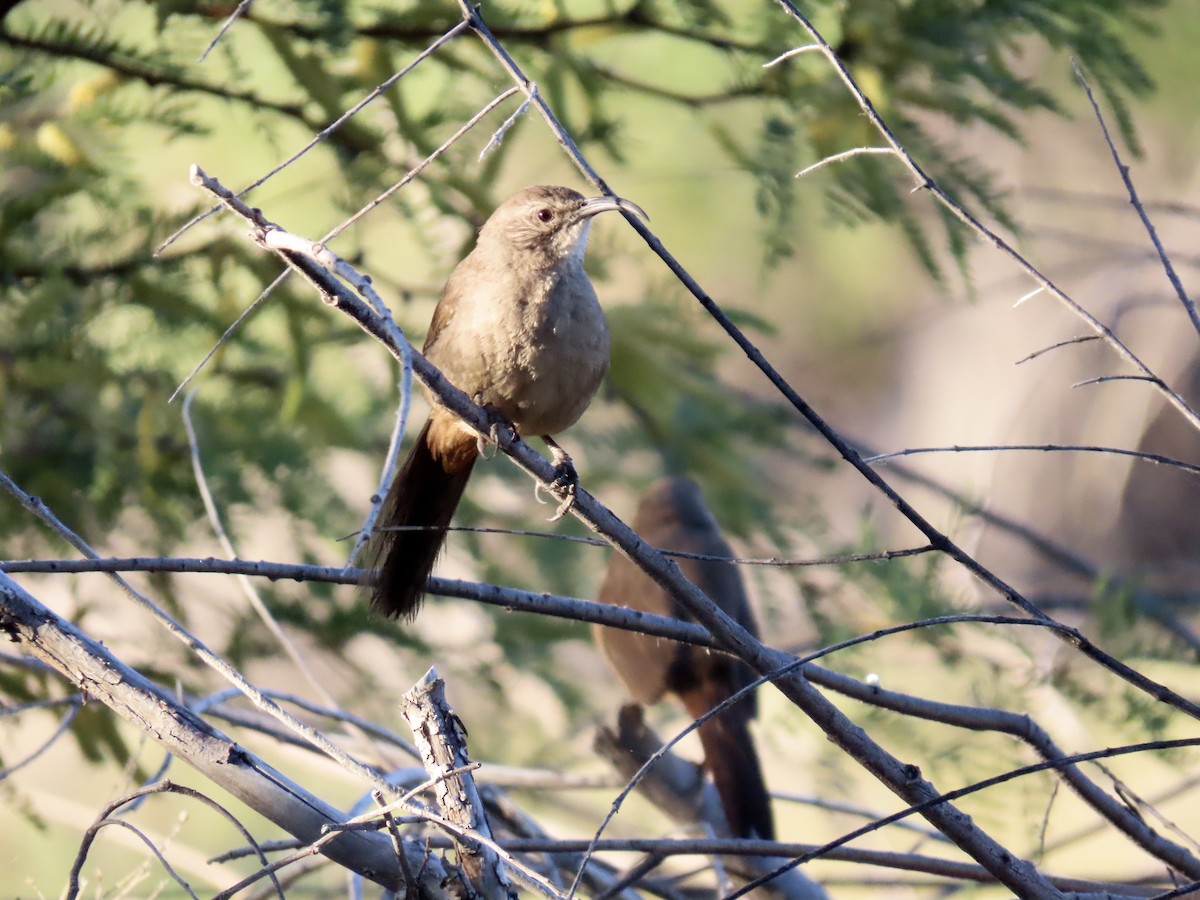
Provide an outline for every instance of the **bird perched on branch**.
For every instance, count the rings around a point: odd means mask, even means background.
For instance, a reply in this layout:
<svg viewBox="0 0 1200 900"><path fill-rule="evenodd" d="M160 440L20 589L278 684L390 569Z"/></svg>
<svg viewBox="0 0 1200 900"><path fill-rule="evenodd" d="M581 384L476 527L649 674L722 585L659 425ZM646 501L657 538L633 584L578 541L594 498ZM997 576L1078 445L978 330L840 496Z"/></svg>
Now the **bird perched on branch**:
<svg viewBox="0 0 1200 900"><path fill-rule="evenodd" d="M606 320L582 264L592 217L604 211L624 211L646 217L633 202L609 196L588 199L566 186L533 186L520 191L500 205L481 228L475 248L455 268L441 293L423 349L424 355L454 384L523 436L540 435L550 447L561 483L571 490L577 480L570 458L550 437L574 425L591 401L609 366L609 338ZM426 583L484 441L475 431L431 397L432 411L388 492L370 552L375 576L370 600L375 611L391 617L413 617L418 610ZM560 514L570 505L570 492Z"/></svg>
<svg viewBox="0 0 1200 900"><path fill-rule="evenodd" d="M668 693L679 699L691 717L697 719L753 681L756 675L744 662L726 654L614 627L594 626L594 634L612 667L637 702L651 705ZM727 710L703 722L698 729L707 768L712 774L732 835L774 840L774 826L770 802L748 724L756 714L756 696L750 694ZM642 495L632 527L643 539L660 549L724 558L733 556L696 484L688 478L670 477L655 483ZM691 618L664 590L625 556L613 553L597 601L679 619ZM732 563L685 558L675 560L685 575L732 618L753 634L758 634L740 574Z"/></svg>

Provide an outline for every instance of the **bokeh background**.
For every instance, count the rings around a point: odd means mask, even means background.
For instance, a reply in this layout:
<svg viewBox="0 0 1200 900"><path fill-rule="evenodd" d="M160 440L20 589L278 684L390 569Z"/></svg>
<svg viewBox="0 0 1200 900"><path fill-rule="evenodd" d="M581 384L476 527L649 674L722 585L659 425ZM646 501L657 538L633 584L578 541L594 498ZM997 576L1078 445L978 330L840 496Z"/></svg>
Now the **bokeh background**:
<svg viewBox="0 0 1200 900"><path fill-rule="evenodd" d="M828 154L881 142L817 53L761 68L806 37L773 3L489 3L486 19L614 190L645 208L659 237L815 408L845 436L875 451L958 445L1067 444L1119 446L1197 462L1197 435L1142 382L1076 383L1131 370L1096 341L1017 361L1087 329L1045 292L1016 304L1036 286L1009 259L949 221L894 159L860 158L791 177ZM156 258L151 251L206 204L186 178L193 162L235 189L262 177L454 23L459 10L446 0L400 4L256 3L202 63L198 59L228 11L224 4L26 1L0 7L0 467L107 555L220 555L198 496L175 388L279 270L228 216L205 219ZM1187 286L1195 272L1198 6L1190 1L1038 4L845 2L803 5L920 165L1194 402L1200 400L1194 333L1134 212L1069 59L1084 67L1158 232ZM628 227L608 217L594 226L589 265L613 325L614 367L600 399L565 439L588 489L625 517L640 489L667 470L694 476L741 553L798 559L920 545L919 535L803 425ZM914 455L883 469L911 502L1003 578L1140 669L1187 695L1195 682L1196 476L1110 454L995 452ZM295 282L277 290L195 379L193 412L208 482L241 558L341 564L375 487L397 402L395 365L380 347ZM590 734L624 700L581 625L434 599L411 628L370 620L358 591L313 584L262 585L268 605L345 708L397 728L397 696L436 662L480 760L604 777ZM995 628L944 629L881 641L830 658L830 667L925 697L1029 712L1071 751L1188 732L1188 726L1078 660L1055 641ZM376 282L408 335L422 336L441 284L497 201L530 182L587 187L541 119L526 113L481 162L479 153L519 101L510 100L400 192L331 244ZM465 33L250 197L274 222L316 239L389 186L509 83L484 46ZM99 708L85 707L64 738L0 783L9 825L0 831L0 895L57 894L81 833L100 807L157 768L161 754ZM889 563L745 570L764 632L775 646L803 650L882 626L955 610L1008 610L953 564L927 556ZM1056 874L1121 878L1162 872L1133 850L1038 775L963 803L982 825ZM162 683L199 695L223 686L99 575L21 577L38 597ZM260 684L303 693L302 682L228 576L139 576L135 580ZM592 598L608 551L525 536L454 534L439 573ZM778 696L764 691L758 734L772 787L892 811L897 801L848 762ZM1010 740L926 725L847 702L845 709L946 789L1030 760ZM582 533L576 522L549 526L526 477L500 458L480 467L460 516L461 524ZM199 883L229 884L229 871L202 861L236 840L204 812L163 803L140 812L148 829L170 837L172 859ZM1120 759L1111 768L1185 831L1195 834L1194 755ZM613 790L517 794L555 834L591 834ZM91 858L93 883L149 891L142 850L109 833ZM264 742L259 751L318 792L348 806L360 788L305 753ZM0 719L0 754L7 766L24 759L54 732L63 710L53 706ZM0 498L4 558L72 555L13 502ZM800 840L828 840L859 820L780 802L781 834ZM4 658L0 688L10 709L68 691ZM821 862L812 877L864 897L887 875ZM615 833L660 833L666 821L633 800ZM863 843L910 850L914 836L889 831ZM1034 531L1032 541L977 513L980 509ZM666 707L652 713L665 730L682 720Z"/></svg>

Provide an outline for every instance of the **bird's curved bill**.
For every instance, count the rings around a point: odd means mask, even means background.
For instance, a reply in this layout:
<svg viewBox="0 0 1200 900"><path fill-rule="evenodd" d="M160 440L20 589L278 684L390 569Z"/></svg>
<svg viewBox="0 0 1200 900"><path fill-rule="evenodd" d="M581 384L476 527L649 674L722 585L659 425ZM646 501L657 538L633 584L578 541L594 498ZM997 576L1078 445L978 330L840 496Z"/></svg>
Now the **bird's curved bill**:
<svg viewBox="0 0 1200 900"><path fill-rule="evenodd" d="M575 215L577 219L585 219L600 213L608 211L621 211L631 214L648 222L650 217L636 204L626 199L614 196L600 196L586 199Z"/></svg>

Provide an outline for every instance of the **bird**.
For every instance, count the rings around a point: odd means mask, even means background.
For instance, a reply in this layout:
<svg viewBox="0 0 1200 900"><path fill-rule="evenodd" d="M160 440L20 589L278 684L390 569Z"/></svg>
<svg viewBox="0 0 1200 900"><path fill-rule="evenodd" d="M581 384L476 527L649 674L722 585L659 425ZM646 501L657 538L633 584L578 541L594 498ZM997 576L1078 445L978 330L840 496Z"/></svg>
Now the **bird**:
<svg viewBox="0 0 1200 900"><path fill-rule="evenodd" d="M755 680L755 673L742 661L729 655L633 631L594 624L592 633L612 668L637 703L650 706L669 694L678 699L691 717L696 720ZM774 840L775 830L770 801L749 726L757 711L756 697L752 692L725 711L701 724L698 730L705 757L732 835ZM671 476L655 482L641 495L632 527L641 538L660 549L727 559L733 555L697 484L687 477ZM597 601L688 621L687 612L660 586L625 556L613 553L597 596ZM685 575L734 620L757 637L757 629L740 574L732 563L683 557L676 561Z"/></svg>
<svg viewBox="0 0 1200 900"><path fill-rule="evenodd" d="M449 381L491 412L497 424L511 425L520 436L541 436L550 449L560 482L571 488L577 479L570 457L551 438L578 421L599 388L609 366L609 331L597 295L582 266L592 217L606 211L624 211L645 218L645 213L633 202L610 195L587 198L567 186L535 185L519 191L500 204L480 229L474 248L454 269L441 292L422 351ZM367 576L374 613L411 620L419 611L428 579L484 442L478 433L425 392L431 404L430 414L388 490L368 550ZM560 516L574 496L569 491Z"/></svg>

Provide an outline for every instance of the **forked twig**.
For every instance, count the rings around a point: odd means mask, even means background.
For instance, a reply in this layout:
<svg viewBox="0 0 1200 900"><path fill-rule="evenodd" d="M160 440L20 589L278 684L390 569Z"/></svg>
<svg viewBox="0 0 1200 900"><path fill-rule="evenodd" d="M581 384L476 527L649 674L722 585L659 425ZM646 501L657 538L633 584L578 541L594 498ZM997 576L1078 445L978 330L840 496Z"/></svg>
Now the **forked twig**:
<svg viewBox="0 0 1200 900"><path fill-rule="evenodd" d="M70 872L66 896L72 898L77 897L80 889L79 878L88 853L101 828L110 825L121 825L132 828L128 822L111 817L123 806L128 805L141 798L155 794L172 793L199 801L216 812L239 831L248 846L265 866L267 861L264 851L243 823L223 805L194 789L167 781L160 782L137 790L109 804L105 808L85 833ZM132 829L146 842L159 860L176 881L192 896L196 896L189 887L172 869L155 846L139 831ZM275 891L282 900L284 896L282 886L272 873L271 880Z"/></svg>
<svg viewBox="0 0 1200 900"><path fill-rule="evenodd" d="M1025 445L1013 444L1009 445L957 445L937 447L915 447L879 454L864 458L868 464L874 464L901 457L923 454L949 453L1008 452L1026 451L1045 453L1090 453L1130 457L1140 461L1171 467L1192 475L1200 475L1200 466L1160 454L1111 447L1088 445L1065 445L1055 444Z"/></svg>
<svg viewBox="0 0 1200 900"><path fill-rule="evenodd" d="M1091 105L1115 164L1129 195L1129 199L1144 226L1167 276L1196 331L1200 335L1200 314L1195 303L1187 293L1134 186L1128 166L1124 164L1112 138L1098 102L1094 96L1091 87L1077 61L1073 57L1070 64Z"/></svg>

